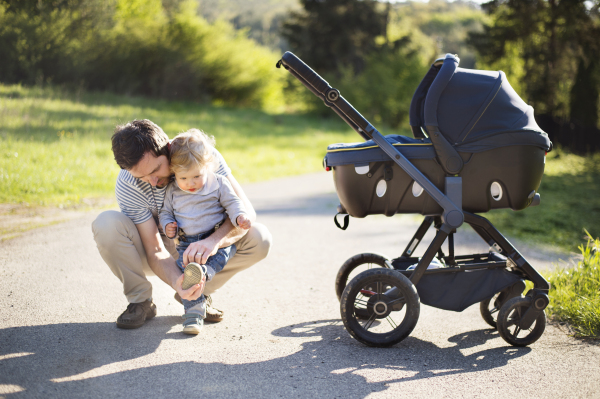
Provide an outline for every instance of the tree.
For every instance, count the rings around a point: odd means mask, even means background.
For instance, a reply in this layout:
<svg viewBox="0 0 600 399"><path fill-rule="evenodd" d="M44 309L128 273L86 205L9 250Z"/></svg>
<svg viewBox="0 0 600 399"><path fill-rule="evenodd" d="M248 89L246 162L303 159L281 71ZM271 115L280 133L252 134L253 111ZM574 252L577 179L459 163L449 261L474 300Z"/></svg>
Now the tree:
<svg viewBox="0 0 600 399"><path fill-rule="evenodd" d="M492 24L485 26L483 33L474 33L470 35L470 42L476 49L484 63L492 65L505 58L509 49L519 48L524 70L524 97L541 113L550 115L555 118L569 119L574 117L579 107L575 104L582 102L598 104L598 88L590 90L585 85L595 81L593 77L598 75L598 64L594 62L600 55L598 40L600 33L598 1L574 0L493 0L481 6L492 18ZM594 120L597 124L597 107ZM579 81L588 83L575 84Z"/></svg>
<svg viewBox="0 0 600 399"><path fill-rule="evenodd" d="M365 68L365 58L378 47L377 39L386 37L389 8L376 0L300 0L304 10L297 12L292 12L289 18L283 23L282 34L299 57L319 73L336 72L343 68L351 66L356 74L360 72Z"/></svg>

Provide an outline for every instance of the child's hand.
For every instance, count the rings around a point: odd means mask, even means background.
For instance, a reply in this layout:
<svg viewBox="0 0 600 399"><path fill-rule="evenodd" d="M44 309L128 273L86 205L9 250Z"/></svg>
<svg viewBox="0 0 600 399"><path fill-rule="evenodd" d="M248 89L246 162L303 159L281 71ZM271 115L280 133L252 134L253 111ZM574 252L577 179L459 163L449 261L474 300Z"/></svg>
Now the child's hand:
<svg viewBox="0 0 600 399"><path fill-rule="evenodd" d="M236 220L239 227L246 230L250 229L251 225L251 221L250 220L245 214L242 214L238 216Z"/></svg>
<svg viewBox="0 0 600 399"><path fill-rule="evenodd" d="M177 223L175 222L171 222L165 226L165 233L168 238L174 238L177 232Z"/></svg>

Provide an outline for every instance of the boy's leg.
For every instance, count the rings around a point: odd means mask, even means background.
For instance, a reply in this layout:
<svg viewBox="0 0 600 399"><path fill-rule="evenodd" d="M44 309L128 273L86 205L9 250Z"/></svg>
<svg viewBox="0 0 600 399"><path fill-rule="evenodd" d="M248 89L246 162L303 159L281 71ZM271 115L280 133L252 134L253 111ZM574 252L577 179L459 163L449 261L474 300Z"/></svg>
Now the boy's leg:
<svg viewBox="0 0 600 399"><path fill-rule="evenodd" d="M252 266L267 256L272 242L272 237L266 226L259 223L255 223L244 237L235 243L237 251L233 257L231 257L221 272L217 273L211 281L207 283L204 292L205 295L210 295L223 285L236 274Z"/></svg>

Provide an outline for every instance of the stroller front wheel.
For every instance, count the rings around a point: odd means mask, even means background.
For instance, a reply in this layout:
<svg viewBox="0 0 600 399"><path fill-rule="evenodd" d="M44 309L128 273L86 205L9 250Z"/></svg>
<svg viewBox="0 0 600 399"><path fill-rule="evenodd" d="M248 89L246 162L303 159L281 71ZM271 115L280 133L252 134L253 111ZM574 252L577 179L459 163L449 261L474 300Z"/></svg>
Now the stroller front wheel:
<svg viewBox="0 0 600 399"><path fill-rule="evenodd" d="M340 303L341 316L344 324L349 333L360 342L369 346L384 347L391 346L403 340L412 332L416 325L420 314L420 299L415 287L409 279L397 271L388 269L376 269L363 272L350 281L344 290Z"/></svg>
<svg viewBox="0 0 600 399"><path fill-rule="evenodd" d="M532 299L529 297L516 297L506 302L501 308L498 314L497 323L497 329L501 337L508 343L514 346L523 347L531 344L537 341L541 336L545 330L546 322L546 316L543 310L528 329L522 329L519 325L523 316L532 304Z"/></svg>
<svg viewBox="0 0 600 399"><path fill-rule="evenodd" d="M352 256L344 263L339 270L335 282L335 289L338 300L341 300L342 294L348 282L361 272L375 268L381 267L385 268L389 267L385 264L389 259L383 255L372 253L363 253Z"/></svg>

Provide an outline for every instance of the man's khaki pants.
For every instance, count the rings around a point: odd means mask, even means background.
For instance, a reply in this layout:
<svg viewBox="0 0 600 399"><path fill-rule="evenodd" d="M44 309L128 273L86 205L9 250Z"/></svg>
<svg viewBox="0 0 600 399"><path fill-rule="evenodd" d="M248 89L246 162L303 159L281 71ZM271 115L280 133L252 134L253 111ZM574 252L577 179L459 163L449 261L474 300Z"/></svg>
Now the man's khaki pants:
<svg viewBox="0 0 600 399"><path fill-rule="evenodd" d="M145 276L155 276L148 264L144 247L135 224L123 213L116 211L105 211L100 214L92 224L92 229L97 246L102 257L111 270L123 284L124 293L130 303L137 303L142 302L152 297L152 286ZM221 272L217 273L205 287L204 294L209 295L213 293L236 274L248 268L266 257L269 251L272 240L271 234L264 225L255 223L244 237L235 243L237 249L236 253L229 261ZM162 236L165 247L176 260L178 256L173 241Z"/></svg>

